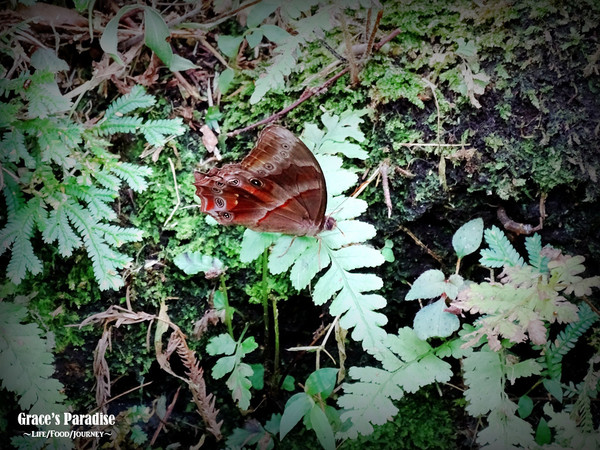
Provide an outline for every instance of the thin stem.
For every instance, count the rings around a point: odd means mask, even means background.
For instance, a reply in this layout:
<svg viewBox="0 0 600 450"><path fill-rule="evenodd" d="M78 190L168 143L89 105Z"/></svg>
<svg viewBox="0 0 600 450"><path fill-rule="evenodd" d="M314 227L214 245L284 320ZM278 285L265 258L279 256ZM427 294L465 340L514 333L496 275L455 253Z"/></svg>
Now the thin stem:
<svg viewBox="0 0 600 450"><path fill-rule="evenodd" d="M225 322L229 333L231 337L235 340L232 327L232 311L229 305L226 285L225 280L225 275L220 276L221 291L223 295L223 300L225 307Z"/></svg>
<svg viewBox="0 0 600 450"><path fill-rule="evenodd" d="M278 377L279 372L280 354L279 328L278 317L277 298L273 297L272 302L273 317L274 325L273 324L275 342L274 343L274 376Z"/></svg>
<svg viewBox="0 0 600 450"><path fill-rule="evenodd" d="M268 287L268 251L269 250L265 249L262 256L262 292L261 299L263 307L263 318L265 331L264 332L264 337L265 345L267 348L269 344L270 330L269 322Z"/></svg>

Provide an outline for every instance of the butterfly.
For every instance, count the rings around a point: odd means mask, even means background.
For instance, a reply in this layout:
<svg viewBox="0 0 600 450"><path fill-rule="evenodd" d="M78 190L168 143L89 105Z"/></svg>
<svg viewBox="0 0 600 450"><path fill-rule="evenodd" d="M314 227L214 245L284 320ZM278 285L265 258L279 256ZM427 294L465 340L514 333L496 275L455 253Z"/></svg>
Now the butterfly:
<svg viewBox="0 0 600 450"><path fill-rule="evenodd" d="M260 133L256 145L239 164L227 164L219 168L212 168L206 173L194 172L196 193L201 200L201 211L211 216L222 225L241 225L259 232L275 232L298 236L315 236L324 230L332 230L335 226L335 219L325 215L327 203L327 193L324 175L318 161L305 144L286 128L276 125L270 125Z"/></svg>

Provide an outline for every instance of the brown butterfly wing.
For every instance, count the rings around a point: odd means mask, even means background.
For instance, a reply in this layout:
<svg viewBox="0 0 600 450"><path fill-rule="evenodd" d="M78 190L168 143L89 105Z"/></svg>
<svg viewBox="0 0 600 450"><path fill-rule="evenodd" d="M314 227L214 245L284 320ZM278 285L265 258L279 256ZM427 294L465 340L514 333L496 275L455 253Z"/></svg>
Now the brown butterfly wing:
<svg viewBox="0 0 600 450"><path fill-rule="evenodd" d="M256 146L240 164L226 165L219 169L212 169L207 174L195 173L197 194L201 199L201 210L211 215L220 223L225 225L238 224L259 231L278 232L295 235L316 235L324 227L326 202L327 198L325 182L320 166L312 153L301 141L285 128L273 125L266 128L260 135Z"/></svg>

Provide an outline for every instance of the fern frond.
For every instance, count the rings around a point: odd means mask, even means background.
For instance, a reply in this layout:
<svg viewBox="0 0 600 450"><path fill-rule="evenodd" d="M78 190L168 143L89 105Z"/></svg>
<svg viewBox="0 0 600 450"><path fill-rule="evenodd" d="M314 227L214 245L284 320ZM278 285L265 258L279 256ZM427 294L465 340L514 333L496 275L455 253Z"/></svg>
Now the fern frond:
<svg viewBox="0 0 600 450"><path fill-rule="evenodd" d="M554 342L546 345L544 356L539 358L539 362L546 367L545 374L552 379L560 379L562 371L562 359L575 345L578 339L598 320L598 316L585 302L579 305L578 320L567 325L564 330L560 332Z"/></svg>
<svg viewBox="0 0 600 450"><path fill-rule="evenodd" d="M0 143L0 154L3 160L17 163L22 160L27 168L33 169L36 166L35 161L29 152L25 144L25 138L21 130L14 129L4 133L2 140Z"/></svg>
<svg viewBox="0 0 600 450"><path fill-rule="evenodd" d="M73 183L66 186L66 193L86 202L88 208L93 216L99 220L114 220L116 217L116 213L109 204L113 202L117 195L117 192L111 189L103 189L93 186L87 186Z"/></svg>
<svg viewBox="0 0 600 450"><path fill-rule="evenodd" d="M493 226L489 229L486 229L484 233L486 243L489 245L489 248L481 250L481 254L480 263L486 267L497 268L505 265L512 266L521 266L525 263L523 259L514 248L503 232L497 226Z"/></svg>
<svg viewBox="0 0 600 450"><path fill-rule="evenodd" d="M44 241L49 244L58 239L58 250L61 255L67 257L72 255L74 249L79 248L82 244L81 239L76 235L68 221L67 212L61 205L57 210L51 211L46 221L42 234Z"/></svg>
<svg viewBox="0 0 600 450"><path fill-rule="evenodd" d="M152 174L152 169L145 166L140 166L128 163L122 162L110 168L110 171L128 183L131 188L136 192L143 192L147 187L146 177Z"/></svg>
<svg viewBox="0 0 600 450"><path fill-rule="evenodd" d="M114 251L109 246L106 242L101 231L97 230L98 223L91 215L90 213L78 204L72 201L68 201L65 205L69 219L81 235L87 252L92 262L95 277L98 281L101 290L112 289L117 289L123 285L123 281L116 271L123 267L132 260L131 258Z"/></svg>
<svg viewBox="0 0 600 450"><path fill-rule="evenodd" d="M398 335L387 335L378 349L373 349L373 355L382 362L383 368L367 367L352 367L349 371L350 377L359 381L342 384L344 394L338 398L338 403L344 410L340 417L342 421L350 420L351 426L341 436L354 439L358 434L367 435L373 431L373 425L381 425L395 416L398 410L391 400L400 400L406 392L415 392L422 387L437 381L442 382L448 381L452 375L451 366L436 356L433 349L427 342L420 340L412 329L406 327L399 330Z"/></svg>
<svg viewBox="0 0 600 450"><path fill-rule="evenodd" d="M547 273L547 266L548 258L541 255L542 249L541 236L537 233L532 236L527 237L525 240L525 246L527 251L529 263L532 267L536 268L540 273Z"/></svg>
<svg viewBox="0 0 600 450"><path fill-rule="evenodd" d="M109 105L106 111L105 117L108 118L121 116L140 108L148 108L152 106L156 103L156 99L152 96L147 94L142 86L138 85L134 85L129 94L127 94L118 98Z"/></svg>
<svg viewBox="0 0 600 450"><path fill-rule="evenodd" d="M139 241L142 237L143 233L142 231L134 228L125 228L113 225L102 223L97 223L94 227L95 230L102 232L106 241L111 245L118 247L122 245L123 243Z"/></svg>
<svg viewBox="0 0 600 450"><path fill-rule="evenodd" d="M7 267L7 275L13 283L18 284L24 279L27 272L28 271L35 275L41 272L43 267L41 261L34 253L32 245L30 241L34 232L34 222L39 213L37 209L41 207L40 202L32 200L26 206L19 209L15 215L10 215L5 228L0 231L0 255L12 245L12 252L10 261Z"/></svg>
<svg viewBox="0 0 600 450"><path fill-rule="evenodd" d="M141 127L141 131L149 144L155 146L161 146L165 144L167 138L165 137L172 135L178 136L184 133L185 129L183 126L183 122L181 118L172 119L150 120L145 122Z"/></svg>
<svg viewBox="0 0 600 450"><path fill-rule="evenodd" d="M120 117L114 116L98 124L94 129L101 135L110 135L118 133L135 133L139 129L143 122L142 117L132 116L128 116Z"/></svg>
<svg viewBox="0 0 600 450"><path fill-rule="evenodd" d="M109 173L108 169L102 169L104 170L96 171L92 172L92 174L99 183L106 188L117 192L121 185L121 180L117 177Z"/></svg>
<svg viewBox="0 0 600 450"><path fill-rule="evenodd" d="M0 304L0 377L4 388L16 393L19 397L19 406L24 410L28 410L33 414L46 414L57 413L67 410L63 404L65 397L61 392L63 387L59 381L53 377L54 372L53 357L42 331L35 323L23 323L27 314L27 307L3 300Z"/></svg>

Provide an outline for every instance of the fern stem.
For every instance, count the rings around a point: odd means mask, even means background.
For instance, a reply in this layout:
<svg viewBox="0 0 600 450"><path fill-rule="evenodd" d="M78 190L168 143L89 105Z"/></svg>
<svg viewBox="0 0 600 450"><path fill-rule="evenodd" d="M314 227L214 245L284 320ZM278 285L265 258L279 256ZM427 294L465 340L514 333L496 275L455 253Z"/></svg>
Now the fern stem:
<svg viewBox="0 0 600 450"><path fill-rule="evenodd" d="M229 335L234 339L232 324L232 310L229 305L227 292L227 288L225 283L225 279L224 274L220 276L221 291L223 294L223 300L225 307L225 321L228 331Z"/></svg>
<svg viewBox="0 0 600 450"><path fill-rule="evenodd" d="M263 307L263 317L265 330L264 333L265 346L269 345L270 330L269 323L269 316L268 293L268 258L267 249L264 249L262 257L262 292L261 299Z"/></svg>
<svg viewBox="0 0 600 450"><path fill-rule="evenodd" d="M279 371L280 355L280 351L279 330L278 317L277 298L273 297L272 301L273 319L274 323L273 327L274 331L274 373L275 377L278 377Z"/></svg>

